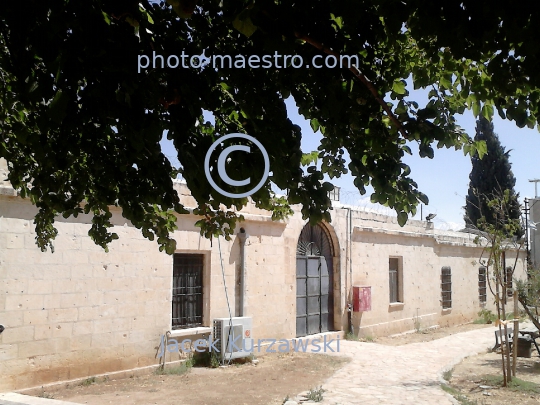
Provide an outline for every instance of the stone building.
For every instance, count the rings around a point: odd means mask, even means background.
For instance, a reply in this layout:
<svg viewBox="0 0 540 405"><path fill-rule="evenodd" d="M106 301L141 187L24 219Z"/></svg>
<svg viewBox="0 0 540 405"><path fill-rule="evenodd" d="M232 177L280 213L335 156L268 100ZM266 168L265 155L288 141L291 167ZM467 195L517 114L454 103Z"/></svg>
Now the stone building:
<svg viewBox="0 0 540 405"><path fill-rule="evenodd" d="M536 268L540 267L540 198L536 198L532 199L529 199L528 206L530 210L529 223L528 222L529 227L528 231L530 232L529 236L531 264Z"/></svg>
<svg viewBox="0 0 540 405"><path fill-rule="evenodd" d="M413 330L415 323L423 328L468 322L477 317L477 312L484 307L493 308L493 300L486 289L485 278L477 262L481 252L468 234L435 230L428 222L410 221L404 228L398 225L395 218L354 209L335 202L331 222L312 227L302 219L299 210L285 222L273 222L269 213L249 205L243 212L245 218L231 241L203 239L194 224L197 219L194 215L179 215L176 237L178 250L173 256L159 252L156 244L143 238L139 230L127 223L118 209L113 212L114 231L121 237L111 243L109 254L94 244L87 234L91 224L89 216L56 220L59 236L54 241L55 253L42 252L36 247L32 221L37 209L21 197L4 181L0 186L0 323L6 328L0 335L0 392L159 364L157 353L162 335L171 330L178 336L209 335L213 318L234 316L242 315L252 317L254 339L288 339L328 331L350 331L348 306L353 303L353 286L361 286L370 296L369 309L352 313L352 328L355 334L377 336ZM195 203L186 186L178 182L176 186L186 207L194 207ZM521 256L518 261L518 277L525 275ZM0 180L5 179L5 163L0 169Z"/></svg>

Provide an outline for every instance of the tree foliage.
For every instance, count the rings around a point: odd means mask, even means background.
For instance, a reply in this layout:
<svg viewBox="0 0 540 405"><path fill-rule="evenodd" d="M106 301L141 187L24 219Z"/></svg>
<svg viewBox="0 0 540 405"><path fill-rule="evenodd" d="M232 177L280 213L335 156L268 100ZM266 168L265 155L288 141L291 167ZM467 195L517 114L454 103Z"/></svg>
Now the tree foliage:
<svg viewBox="0 0 540 405"><path fill-rule="evenodd" d="M221 196L206 182L202 163L207 149L221 134L246 133L256 137L269 153L272 177L252 198L258 207L272 210L276 219L289 212L288 204L301 204L304 218L329 220L330 201L326 192L331 186L321 181L325 173L333 178L350 171L361 194L367 185L373 185L372 200L396 209L400 225L428 198L420 192L402 158L412 152L432 159L435 147L460 148L466 153L484 152L484 144L475 142L457 126L453 117L468 109L489 119L495 111L519 125L534 127L538 120L540 43L536 40L540 17L538 10L478 0L422 1L355 1L207 0L171 0L159 2L120 0L3 1L0 5L0 156L8 160L10 182L40 209L35 220L38 245L45 250L55 236L54 217L87 213L94 217L90 236L103 247L117 236L110 230L110 206L120 207L124 216L170 254L176 247L169 233L175 229L175 213L185 212L172 185L178 173L162 152L160 142L164 133L176 146L181 173L197 202L198 225L206 236L232 233L238 215L230 208L241 209L249 200ZM223 68L148 68L137 72L138 55L179 55L183 51L188 55L287 55L299 55L308 62L316 55L358 55L359 66L328 68ZM284 100L293 95L300 113L323 135L318 151L319 168L313 165L302 171L301 129L289 120ZM251 159L227 168L231 177L241 179L262 171L263 159ZM414 88L429 89L429 101L423 106L410 97L405 79L411 77ZM287 202L275 198L271 191L271 184L288 191ZM203 110L214 113L214 125L203 120ZM343 157L346 150L351 157L348 165Z"/></svg>
<svg viewBox="0 0 540 405"><path fill-rule="evenodd" d="M513 280L519 257L524 245L524 239L513 238L508 240L508 235L518 235L522 228L521 219L511 217L514 207L514 197L508 188L502 191L495 190L490 196L484 195L478 196L487 201L487 209L491 217L489 221L480 208L481 216L477 222L479 231L481 231L483 237L477 236L474 242L483 247L479 263L486 268L486 279L489 289L495 300L497 315L496 325L499 329L500 336L508 336L507 313L507 297L513 293L509 288L508 280ZM512 370L516 369L512 366L510 346L508 339L505 339L505 349L501 350L501 362L504 386L512 380ZM513 250L516 255L512 262L507 262L507 252Z"/></svg>
<svg viewBox="0 0 540 405"><path fill-rule="evenodd" d="M469 176L470 180L468 194L466 198L465 213L465 222L468 227L478 227L479 221L482 217L489 223L496 225L499 210L491 208L490 201L504 190L508 190L509 196L508 212L505 212L505 218L519 221L521 214L519 200L519 194L516 194L514 188L516 180L512 172L509 154L501 144L498 137L494 132L494 125L482 116L477 120L475 141L486 141L487 151L486 155L481 158L476 154L471 155L472 169ZM523 232L519 227L516 231L519 235Z"/></svg>

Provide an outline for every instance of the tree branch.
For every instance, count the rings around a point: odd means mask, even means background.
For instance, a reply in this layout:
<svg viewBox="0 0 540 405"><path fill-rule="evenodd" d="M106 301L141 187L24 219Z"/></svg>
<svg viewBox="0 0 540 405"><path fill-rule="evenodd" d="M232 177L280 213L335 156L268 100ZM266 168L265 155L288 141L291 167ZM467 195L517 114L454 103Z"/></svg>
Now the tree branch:
<svg viewBox="0 0 540 405"><path fill-rule="evenodd" d="M349 65L348 69L362 82L375 98L380 105L405 139L408 139L408 135L401 123L396 117L373 85L360 71L356 66ZM330 48L308 36L295 31L295 36L300 39L308 43L317 49L329 55L331 55L341 60L339 53L334 51Z"/></svg>

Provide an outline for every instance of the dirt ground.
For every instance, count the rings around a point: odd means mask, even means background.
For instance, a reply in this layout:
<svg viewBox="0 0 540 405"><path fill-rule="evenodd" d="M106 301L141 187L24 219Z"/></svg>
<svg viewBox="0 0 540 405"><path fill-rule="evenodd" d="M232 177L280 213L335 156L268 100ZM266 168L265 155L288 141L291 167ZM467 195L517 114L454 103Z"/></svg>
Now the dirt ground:
<svg viewBox="0 0 540 405"><path fill-rule="evenodd" d="M150 405L154 404L165 405L215 405L219 404L244 405L281 405L286 396L292 397L302 392L321 385L338 369L350 360L346 358L316 354L301 353L281 354L275 353L258 357L258 364L232 365L226 368L212 368L192 367L183 375L160 375L152 374L119 380L98 378L95 382L84 383L67 387L63 386L53 389L33 393L33 395L91 405Z"/></svg>
<svg viewBox="0 0 540 405"><path fill-rule="evenodd" d="M182 375L161 375L151 374L118 380L98 378L94 381L89 379L85 383L59 386L29 393L33 395L91 405L154 405L214 405L224 403L238 405L281 405L287 396L291 397L321 385L338 369L348 362L348 358L317 354L299 353L283 354L277 353L258 356L258 364L233 365L226 368L212 368L194 367ZM490 385L482 380L483 375L500 375L500 355L491 353L467 359L455 368L449 385L459 390L471 400L463 405L504 405L512 403L523 405L540 404L540 392L516 392L499 389L480 389L479 385ZM419 333L412 333L388 337L376 337L373 341L379 344L398 346L410 343L430 341L454 334L494 326L479 324L467 324L456 326L424 330ZM531 359L518 358L518 378L540 384L540 359L534 351ZM492 395L484 395L485 391Z"/></svg>
<svg viewBox="0 0 540 405"><path fill-rule="evenodd" d="M532 383L527 385L523 391L516 388L503 388L498 386L498 382L493 376L502 376L501 361L501 355L496 353L489 353L476 356L466 359L454 368L450 382L451 387L459 390L464 397L460 403L465 404L490 405L506 405L510 404L529 405L540 405L540 358L535 350L531 358L524 358L518 357L516 376L520 379Z"/></svg>
<svg viewBox="0 0 540 405"><path fill-rule="evenodd" d="M373 342L385 345L396 346L412 343L427 342L445 337L451 335L476 329L489 327L493 329L493 325L479 324L474 324L466 324L449 327L435 328L423 330L419 332L410 333L386 337L375 337Z"/></svg>

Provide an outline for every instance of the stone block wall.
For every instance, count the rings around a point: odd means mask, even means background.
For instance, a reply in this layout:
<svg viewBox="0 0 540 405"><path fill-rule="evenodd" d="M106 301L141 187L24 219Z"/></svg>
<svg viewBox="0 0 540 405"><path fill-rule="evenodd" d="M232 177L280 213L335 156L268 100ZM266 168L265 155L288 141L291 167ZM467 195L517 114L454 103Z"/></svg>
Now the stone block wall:
<svg viewBox="0 0 540 405"><path fill-rule="evenodd" d="M161 335L171 330L173 258L158 251L157 244L144 239L138 230L126 221L119 210L113 210L114 231L121 237L110 245L110 252L106 253L89 239L90 217L57 219L58 238L54 241L55 252L42 252L36 247L32 221L37 209L3 183L0 195L0 322L7 328L0 336L0 392L156 364ZM331 224L325 224L334 247L334 329L348 331L347 303L351 300L351 285L364 285L372 287L372 311L353 314L354 331L360 334L382 335L414 329L414 317L420 316L422 327L466 322L474 319L479 309L477 267L471 263L479 258L479 250L466 235L429 229L425 222L411 221L402 229L394 218L335 205ZM296 251L299 235L305 224L297 209L295 214L285 222L272 222L269 213L250 206L244 210L245 223L239 224L250 235L246 242L245 315L253 317L253 337L282 339L296 337ZM229 316L229 305L233 316L239 314L240 290L240 242L235 235L231 241L205 240L194 225L197 218L192 215L181 215L175 235L178 253L198 253L204 255L203 294L203 326L210 327L214 318ZM388 257L401 257L403 274L403 305L391 305L389 301ZM452 267L453 297L452 309L443 311L440 302L440 271L442 266ZM178 184L177 189L187 207L195 207L186 185ZM518 275L524 276L523 262L520 258ZM488 294L488 308L492 301Z"/></svg>

